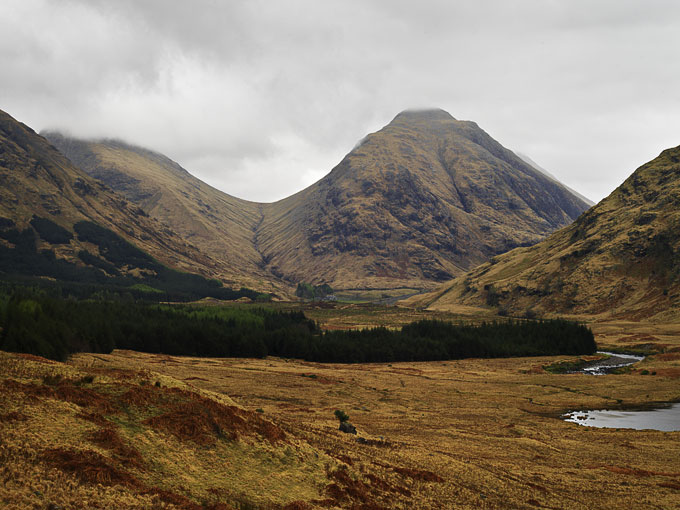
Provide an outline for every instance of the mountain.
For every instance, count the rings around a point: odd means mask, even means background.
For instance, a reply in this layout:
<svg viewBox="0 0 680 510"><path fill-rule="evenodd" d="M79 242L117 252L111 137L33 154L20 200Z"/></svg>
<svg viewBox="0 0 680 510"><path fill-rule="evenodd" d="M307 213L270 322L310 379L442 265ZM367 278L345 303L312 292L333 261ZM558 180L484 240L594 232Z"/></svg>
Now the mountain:
<svg viewBox="0 0 680 510"><path fill-rule="evenodd" d="M295 195L265 207L265 218L258 236L259 244L271 270L292 280L311 280L342 288L384 288L404 286L423 287L445 280L516 246L533 244L554 230L568 224L587 208L586 204L563 187L528 165L489 136L473 122L458 121L442 110L404 111L382 130L368 136L323 179Z"/></svg>
<svg viewBox="0 0 680 510"><path fill-rule="evenodd" d="M258 204L231 197L202 183L171 160L153 152L112 141L79 141L54 133L45 133L49 140L84 171L109 185L197 246L219 264L222 274L234 279L275 282L327 284L340 289L429 288L513 247L534 244L555 230L572 222L588 204L499 144L472 122L458 121L442 110L404 111L382 130L368 136L323 179L293 196L271 204Z"/></svg>
<svg viewBox="0 0 680 510"><path fill-rule="evenodd" d="M215 261L164 225L149 217L146 212L80 170L42 137L4 112L0 112L0 268L5 277L39 277L85 283L115 283L124 286L140 283L165 285L172 279L174 287L201 285L212 287L215 283L194 275L187 275L176 270L215 276Z"/></svg>
<svg viewBox="0 0 680 510"><path fill-rule="evenodd" d="M233 197L210 186L195 177L175 162L158 153L115 140L79 140L54 132L43 132L45 137L83 171L102 182L137 205L149 215L164 224L209 255L214 262L216 276L230 284L244 285L263 290L281 290L282 284L264 268L265 264L256 244L256 231L262 220L262 205Z"/></svg>
<svg viewBox="0 0 680 510"><path fill-rule="evenodd" d="M517 249L499 256L447 284L434 293L413 299L410 304L438 309L451 309L461 305L493 306L513 314L541 314L552 313L599 316L603 318L673 320L680 318L680 146L663 151L660 156L639 168L608 197L582 215L572 224L532 247Z"/></svg>

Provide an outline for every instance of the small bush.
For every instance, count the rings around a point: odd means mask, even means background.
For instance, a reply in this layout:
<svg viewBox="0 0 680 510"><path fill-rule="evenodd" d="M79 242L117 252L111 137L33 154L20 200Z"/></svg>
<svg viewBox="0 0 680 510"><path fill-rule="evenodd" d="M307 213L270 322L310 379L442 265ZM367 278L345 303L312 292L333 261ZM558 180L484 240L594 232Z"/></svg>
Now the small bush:
<svg viewBox="0 0 680 510"><path fill-rule="evenodd" d="M345 411L339 410L335 410L334 414L335 416L341 423L346 422L349 420L349 415L344 412Z"/></svg>

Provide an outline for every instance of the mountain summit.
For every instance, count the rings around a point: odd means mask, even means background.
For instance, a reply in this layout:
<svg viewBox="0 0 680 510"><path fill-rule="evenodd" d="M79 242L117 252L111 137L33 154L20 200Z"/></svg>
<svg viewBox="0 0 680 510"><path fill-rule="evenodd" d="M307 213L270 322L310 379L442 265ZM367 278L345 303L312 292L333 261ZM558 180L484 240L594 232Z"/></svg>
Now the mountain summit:
<svg viewBox="0 0 680 510"><path fill-rule="evenodd" d="M295 195L265 207L265 218L257 238L271 271L295 281L303 280L324 281L341 288L386 288L404 286L422 287L449 278L514 247L533 244L555 230L572 222L588 206L582 200L520 159L493 139L473 122L459 121L443 110L418 110L401 112L383 129L366 137L323 179Z"/></svg>
<svg viewBox="0 0 680 510"><path fill-rule="evenodd" d="M190 240L222 265L222 274L259 281L327 283L338 289L430 288L516 246L532 245L553 231L572 222L588 204L499 144L473 122L459 121L441 109L403 111L381 130L366 137L324 178L299 193L272 204L258 204L234 198L208 186L187 173L176 172L179 165L156 153L110 141L76 141L50 132L46 137L86 172L98 178Z"/></svg>

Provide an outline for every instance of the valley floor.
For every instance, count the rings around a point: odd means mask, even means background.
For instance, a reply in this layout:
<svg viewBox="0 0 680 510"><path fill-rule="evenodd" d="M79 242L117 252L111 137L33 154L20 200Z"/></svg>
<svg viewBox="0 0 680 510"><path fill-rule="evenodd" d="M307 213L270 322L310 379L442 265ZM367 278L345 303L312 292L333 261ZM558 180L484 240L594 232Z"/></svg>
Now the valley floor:
<svg viewBox="0 0 680 510"><path fill-rule="evenodd" d="M115 351L110 355L78 354L65 366L3 353L0 358L5 387L0 397L0 460L0 501L9 508L43 508L61 494L63 508L77 508L78 497L87 499L93 508L115 508L116 497L130 508L270 508L356 508L549 509L680 508L680 432L587 428L558 419L567 410L623 407L680 400L680 328L676 325L594 324L598 345L605 348L664 348L665 354L652 355L622 375L549 374L541 367L567 357L448 361L444 362L347 365L319 364L285 359L204 359ZM113 397L120 394L109 383L125 385L126 393L146 382L145 391L181 391L182 398L211 398L245 412L239 438L221 437L197 444L195 435L157 426L150 411L127 406L96 423L77 418L93 411L69 396L76 390L32 390L31 397L17 396L16 384L42 386L45 373L62 372L73 382L92 374L95 381L83 383L89 390ZM116 428L127 444L141 453L142 467L127 470L140 482L115 484L109 479L86 479L44 453L57 447L70 451L88 449L129 468L122 455L91 442L97 428ZM340 433L334 410L346 411L359 436ZM261 422L270 423L274 432L263 435ZM184 414L190 424L196 416Z"/></svg>

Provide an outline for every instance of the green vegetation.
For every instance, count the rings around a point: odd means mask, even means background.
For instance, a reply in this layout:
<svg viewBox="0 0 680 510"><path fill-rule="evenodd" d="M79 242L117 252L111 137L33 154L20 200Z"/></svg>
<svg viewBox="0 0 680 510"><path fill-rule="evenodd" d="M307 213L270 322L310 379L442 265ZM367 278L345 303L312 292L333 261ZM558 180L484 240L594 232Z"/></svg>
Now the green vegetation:
<svg viewBox="0 0 680 510"><path fill-rule="evenodd" d="M245 297L262 302L270 300L270 296L245 288L234 290L222 287L221 282L168 268L112 231L88 221L77 222L74 227L79 240L95 244L99 250L101 258L84 250L78 251L78 257L84 266L57 257L51 249L38 251L36 233L52 244L64 243L70 233L49 220L34 217L30 226L21 231L9 223L4 230L0 224L0 237L14 246L0 245L0 280L44 286L55 286L46 277L58 280L58 286L78 297L87 297L100 292L127 293L133 298L172 301L185 301L208 297L229 300ZM124 268L138 268L144 270L138 277L123 273Z"/></svg>
<svg viewBox="0 0 680 510"><path fill-rule="evenodd" d="M82 300L67 299L30 289L16 289L0 300L0 350L27 352L55 359L64 359L71 351L108 352L115 348L167 354L215 357L264 357L268 355L289 358L301 358L309 361L342 363L441 360L474 357L502 357L592 353L596 350L592 332L585 326L563 320L483 323L478 325L455 324L433 320L423 320L409 324L398 331L380 327L358 331L322 331L300 311L277 311L270 309L208 306L162 305L118 299Z"/></svg>
<svg viewBox="0 0 680 510"><path fill-rule="evenodd" d="M550 373L557 374L563 374L577 372L589 365L591 362L581 359L574 361L562 361L543 366L544 370Z"/></svg>
<svg viewBox="0 0 680 510"><path fill-rule="evenodd" d="M314 286L308 283L302 282L297 285L295 295L298 297L307 300L321 300L333 294L333 289L327 284L323 284L319 286Z"/></svg>
<svg viewBox="0 0 680 510"><path fill-rule="evenodd" d="M306 337L316 330L316 325L299 312L277 312L265 309L248 310L232 307L204 307L162 305L124 300L73 300L50 296L47 292L28 289L16 289L12 294L0 300L1 311L0 316L0 350L31 353L62 361L71 352L109 352L115 348L182 355L237 357L264 357L269 351L291 356L295 354L291 343L293 339Z"/></svg>
<svg viewBox="0 0 680 510"><path fill-rule="evenodd" d="M335 416L341 423L349 421L349 415L347 414L343 411L338 409L339 410L335 410L334 414Z"/></svg>

